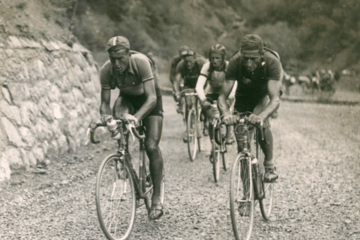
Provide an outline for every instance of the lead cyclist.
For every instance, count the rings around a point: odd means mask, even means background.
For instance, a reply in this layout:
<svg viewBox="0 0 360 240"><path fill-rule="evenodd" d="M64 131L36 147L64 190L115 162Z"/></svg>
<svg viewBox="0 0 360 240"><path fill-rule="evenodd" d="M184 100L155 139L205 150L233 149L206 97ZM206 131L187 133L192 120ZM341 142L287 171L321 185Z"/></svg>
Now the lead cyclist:
<svg viewBox="0 0 360 240"><path fill-rule="evenodd" d="M264 164L265 170L264 180L268 182L274 182L278 178L273 159L273 137L270 128L269 117L280 107L280 84L283 74L281 62L277 53L267 48L264 48L262 39L258 35L250 34L242 38L240 51L231 58L226 69L226 80L219 97L218 104L220 111L223 116L223 120L225 124L232 124L236 123L236 117L229 112L228 106L226 101L235 82L237 82L238 86L236 92L236 96L235 111L240 112L251 112L249 119L251 123L255 124L260 121L264 123L264 131L265 139L258 141L265 156ZM242 144L238 142L238 151L242 151Z"/></svg>

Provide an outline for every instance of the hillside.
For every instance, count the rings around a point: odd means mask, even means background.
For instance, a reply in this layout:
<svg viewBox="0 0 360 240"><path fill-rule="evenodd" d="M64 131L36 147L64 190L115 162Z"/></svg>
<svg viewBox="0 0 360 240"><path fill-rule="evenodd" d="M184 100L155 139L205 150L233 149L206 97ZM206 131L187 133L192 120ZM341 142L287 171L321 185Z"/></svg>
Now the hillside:
<svg viewBox="0 0 360 240"><path fill-rule="evenodd" d="M96 60L101 64L107 59L105 48L106 41L113 35L123 35L129 38L133 49L146 53L151 51L158 63L160 72L167 74L169 66L169 59L176 54L179 45L188 45L194 48L198 52L206 56L208 49L212 44L219 43L224 44L227 48L230 56L239 46L239 42L244 35L251 32L259 34L272 48L280 53L283 64L286 68L288 64L296 65L299 72L324 67L339 70L347 68L358 69L360 56L356 50L358 45L359 17L355 14L360 5L349 0L327 2L323 1L296 1L291 5L287 4L285 0L271 0L266 2L258 0L184 0L109 0L105 1L87 0L34 0L30 1L20 0L5 0L1 2L0 34L5 36L9 34L27 36L31 38L59 39L70 44L77 40L91 50Z"/></svg>

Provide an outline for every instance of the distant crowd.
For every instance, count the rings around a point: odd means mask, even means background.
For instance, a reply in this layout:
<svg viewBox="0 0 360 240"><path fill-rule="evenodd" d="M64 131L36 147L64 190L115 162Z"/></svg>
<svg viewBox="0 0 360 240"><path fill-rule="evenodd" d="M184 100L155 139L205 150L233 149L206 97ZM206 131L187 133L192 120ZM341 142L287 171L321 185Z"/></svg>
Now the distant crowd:
<svg viewBox="0 0 360 240"><path fill-rule="evenodd" d="M336 71L329 69L321 69L312 72L308 75L301 75L295 76L291 75L284 71L283 84L285 88L285 94L290 95L289 87L295 84L302 86L304 93L327 92L331 93L335 93L336 88L334 83L340 80L340 73Z"/></svg>

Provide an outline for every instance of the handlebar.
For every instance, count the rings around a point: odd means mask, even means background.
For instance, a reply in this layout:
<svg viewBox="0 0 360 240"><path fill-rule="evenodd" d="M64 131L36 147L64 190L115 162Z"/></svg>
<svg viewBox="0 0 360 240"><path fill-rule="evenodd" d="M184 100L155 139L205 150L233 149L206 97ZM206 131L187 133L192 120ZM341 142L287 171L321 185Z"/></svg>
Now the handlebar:
<svg viewBox="0 0 360 240"><path fill-rule="evenodd" d="M146 135L142 134L142 136L138 131L135 126L132 122L125 119L115 119L115 120L119 127L119 125L125 124L126 128L137 138L140 139L144 139ZM101 122L93 122L91 123L90 124L87 133L88 137L93 144L97 144L101 142L95 138L95 130L99 127L106 127L107 125Z"/></svg>
<svg viewBox="0 0 360 240"><path fill-rule="evenodd" d="M263 125L264 127L264 123L263 121L259 121L255 123L251 123L249 120L249 114L251 114L251 112L245 112L247 113L242 113L239 117L238 115L234 115L236 118L236 122L235 124L239 123L242 124L247 124L255 127L259 130L260 134L261 140L263 140L265 139L264 134L264 130ZM221 123L223 123L225 124L222 120Z"/></svg>
<svg viewBox="0 0 360 240"><path fill-rule="evenodd" d="M196 89L187 89L189 88L182 90L180 93L180 95L192 96L196 96L198 95L196 91L194 90Z"/></svg>

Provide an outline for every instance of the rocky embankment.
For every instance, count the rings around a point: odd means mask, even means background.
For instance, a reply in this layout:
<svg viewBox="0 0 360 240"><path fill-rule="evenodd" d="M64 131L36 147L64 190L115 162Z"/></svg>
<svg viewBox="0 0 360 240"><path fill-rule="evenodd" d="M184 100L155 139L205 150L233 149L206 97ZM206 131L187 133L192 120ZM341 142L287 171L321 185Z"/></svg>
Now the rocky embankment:
<svg viewBox="0 0 360 240"><path fill-rule="evenodd" d="M30 166L50 161L48 156L61 154L70 151L75 151L78 146L85 141L86 129L92 118L96 115L99 104L98 68L89 51L77 43L73 43L71 47L59 41L34 40L14 36L10 36L4 39L0 39L0 158L0 181L10 177L11 168Z"/></svg>

